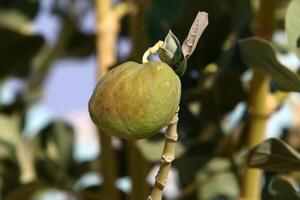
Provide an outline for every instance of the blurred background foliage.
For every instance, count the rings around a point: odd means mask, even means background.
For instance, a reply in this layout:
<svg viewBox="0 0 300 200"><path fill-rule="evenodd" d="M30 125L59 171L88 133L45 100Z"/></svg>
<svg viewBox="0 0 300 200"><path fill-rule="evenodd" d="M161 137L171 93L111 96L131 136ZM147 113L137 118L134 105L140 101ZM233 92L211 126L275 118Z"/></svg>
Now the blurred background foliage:
<svg viewBox="0 0 300 200"><path fill-rule="evenodd" d="M99 161L101 154L96 130L89 119L87 112L87 101L96 82L97 67L95 55L96 47L96 19L94 10L95 2L90 0L0 0L0 179L0 199L11 200L70 199L106 199ZM131 59L137 60L148 47L163 39L170 28L182 43L196 14L200 10L209 13L209 24L188 64L187 72L182 78L182 97L179 114L179 142L176 147L176 159L172 168L169 182L164 194L166 199L228 200L237 198L240 191L241 174L245 166L245 152L244 146L249 121L246 105L249 89L249 82L252 72L241 59L239 40L253 35L252 23L255 18L257 0L251 0L131 0L137 10L135 14L125 16L120 22L120 33L117 43L118 63ZM277 84L272 82L270 87L273 93L268 99L268 103L276 102L276 110L269 120L266 136L281 138L295 149L300 150L299 126L300 99L298 94L279 92ZM158 134L150 138L129 144L134 146L137 166L134 170L144 171L141 184L149 190L159 161L163 144L163 134ZM293 52L287 46L284 23L285 15L289 0L278 0L275 14L276 26L272 41L278 53L278 61L298 72L299 62L294 52L299 52L300 33ZM129 196L132 188L132 181L129 172L127 143L114 137L112 145L117 156L118 166L118 178L115 184L121 199L135 199ZM292 195L293 188L285 180L287 179L298 187L299 174L287 175L286 179L276 178L276 173L266 173L263 199L283 199L278 192L283 188ZM129 27L140 27L135 32ZM115 6L122 1L114 0ZM272 188L268 187L268 182L272 182Z"/></svg>

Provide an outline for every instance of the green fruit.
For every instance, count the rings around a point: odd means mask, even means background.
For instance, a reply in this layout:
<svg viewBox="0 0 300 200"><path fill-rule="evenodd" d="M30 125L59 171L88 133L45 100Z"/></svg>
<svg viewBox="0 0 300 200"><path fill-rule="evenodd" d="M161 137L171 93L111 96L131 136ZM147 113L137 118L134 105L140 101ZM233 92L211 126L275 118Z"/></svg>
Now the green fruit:
<svg viewBox="0 0 300 200"><path fill-rule="evenodd" d="M127 139L139 139L148 137L156 133L168 124L168 122L172 119L178 108L180 99L181 89L181 84L178 77L170 66L165 63L157 61L151 61L144 64L140 64L133 62L127 62L118 66L110 71L101 79L97 85L89 102L89 110L91 118L100 130L108 134Z"/></svg>

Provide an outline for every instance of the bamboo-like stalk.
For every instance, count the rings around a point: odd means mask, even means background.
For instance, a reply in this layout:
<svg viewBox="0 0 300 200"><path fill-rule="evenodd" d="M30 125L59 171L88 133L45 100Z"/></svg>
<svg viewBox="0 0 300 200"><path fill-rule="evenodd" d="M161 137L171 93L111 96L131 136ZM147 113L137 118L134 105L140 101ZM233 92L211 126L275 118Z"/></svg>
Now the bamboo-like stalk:
<svg viewBox="0 0 300 200"><path fill-rule="evenodd" d="M252 79L250 88L249 111L250 116L249 137L247 143L247 147L251 148L258 144L258 143L264 139L267 116L265 112L265 102L267 91L268 93L269 82L265 75L259 72L255 72ZM261 170L256 169L246 168L243 179L242 188L242 194L243 200L260 200L261 180Z"/></svg>
<svg viewBox="0 0 300 200"><path fill-rule="evenodd" d="M165 137L165 143L161 159L161 162L159 170L155 179L155 183L152 189L152 191L147 200L162 200L162 193L165 186L167 182L168 174L170 170L172 161L175 159L174 151L175 149L175 144L178 138L177 129L178 117L178 113L179 107L175 115L169 123ZM190 57L194 50L196 46L201 35L206 27L208 23L208 17L207 13L203 12L198 12L196 17L189 31L187 38L185 39L181 48L183 54L186 59ZM144 63L148 62L148 58L150 54L153 54L158 52L160 48L163 48L165 42L159 41L152 47L148 48L148 50L143 54L142 61Z"/></svg>
<svg viewBox="0 0 300 200"><path fill-rule="evenodd" d="M176 113L172 120L169 123L165 137L165 143L161 159L161 162L159 170L155 179L155 182L150 195L147 200L161 200L162 198L162 193L165 186L167 182L168 175L171 165L172 162L175 158L174 152L175 148L175 144L177 140L178 136L177 132L178 114L179 113Z"/></svg>
<svg viewBox="0 0 300 200"><path fill-rule="evenodd" d="M108 29L109 27L107 23L111 22L108 18L113 17L112 12L112 1L110 0L97 0L96 3L97 24L97 28L100 27L104 27L104 29L97 29L98 33L97 42L97 55L99 66L99 77L105 74L108 70L108 68L116 62L116 43L117 35L113 29L115 29L115 27Z"/></svg>
<svg viewBox="0 0 300 200"><path fill-rule="evenodd" d="M101 153L100 162L103 178L104 180L103 191L105 191L105 195L106 199L114 200L118 200L118 192L115 186L115 181L117 177L117 169L116 156L113 148L111 144L111 140L112 140L110 136L99 131L99 135L101 147ZM96 33L98 33L97 40L97 56L99 68L99 77L104 75L108 70L109 67L115 63L116 59L116 33L111 33L109 30L101 29ZM109 16L112 11L112 0L97 0L96 3L97 25L97 28L104 25L107 21Z"/></svg>
<svg viewBox="0 0 300 200"><path fill-rule="evenodd" d="M252 148L263 140L265 136L265 132L266 124L269 113L266 113L266 96L269 91L269 83L267 75L259 72L255 70L253 77L251 81L249 97L248 108L250 119L249 130L248 135L247 146L249 149ZM274 13L276 1L272 0L260 0L260 7L258 13L257 21L254 27L255 35L266 39L270 40L272 36L274 28ZM241 196L243 200L259 200L261 197L261 177L262 173L261 170L256 169L246 168L244 173L242 185L241 190Z"/></svg>

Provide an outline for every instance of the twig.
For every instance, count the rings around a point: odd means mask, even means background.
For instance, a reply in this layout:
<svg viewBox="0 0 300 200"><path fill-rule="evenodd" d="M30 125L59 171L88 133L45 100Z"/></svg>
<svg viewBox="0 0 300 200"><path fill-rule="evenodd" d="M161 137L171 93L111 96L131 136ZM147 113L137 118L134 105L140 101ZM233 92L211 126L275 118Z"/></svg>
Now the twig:
<svg viewBox="0 0 300 200"><path fill-rule="evenodd" d="M172 162L175 158L174 151L176 142L178 137L177 130L178 117L178 113L175 114L175 115L169 123L165 137L165 144L164 149L162 154L160 167L157 175L155 179L155 182L151 193L147 200L161 200L162 198L162 193L165 186L167 182L168 175L171 165Z"/></svg>

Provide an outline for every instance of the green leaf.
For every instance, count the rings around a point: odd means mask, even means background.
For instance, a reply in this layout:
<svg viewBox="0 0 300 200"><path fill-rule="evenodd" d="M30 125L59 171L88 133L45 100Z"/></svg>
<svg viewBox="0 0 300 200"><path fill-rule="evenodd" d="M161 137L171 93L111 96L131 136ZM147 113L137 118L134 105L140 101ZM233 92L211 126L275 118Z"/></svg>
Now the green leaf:
<svg viewBox="0 0 300 200"><path fill-rule="evenodd" d="M173 66L181 60L182 60L181 44L180 43L176 36L173 34L171 30L170 29L164 41L163 46L163 47L159 49L159 55L161 60L171 66Z"/></svg>
<svg viewBox="0 0 300 200"><path fill-rule="evenodd" d="M298 0L294 0L292 1L291 1L287 9L285 19L285 26L287 34L288 42L292 50L297 53L298 56L300 56L299 43L298 41L300 36L300 11L299 13L300 7L300 1Z"/></svg>
<svg viewBox="0 0 300 200"><path fill-rule="evenodd" d="M273 197L272 199L277 200L299 200L300 198L300 194L296 192L296 191L292 184L286 180L282 178L278 177L275 177L271 182L269 190Z"/></svg>
<svg viewBox="0 0 300 200"><path fill-rule="evenodd" d="M0 139L1 143L6 143L10 145L15 148L20 141L20 131L21 121L20 116L16 113L17 114L8 115L0 114L0 132L1 130Z"/></svg>
<svg viewBox="0 0 300 200"><path fill-rule="evenodd" d="M37 35L26 35L19 33L15 31L0 27L0 38L1 42L0 49L0 79L9 76L27 77L31 69L33 59L38 53L41 49L43 44L44 44L44 40L41 36Z"/></svg>
<svg viewBox="0 0 300 200"><path fill-rule="evenodd" d="M277 61L275 51L271 44L265 40L254 37L251 38L245 39L240 41L241 53L244 63L253 69L261 71L270 76L274 81L279 88L284 91L296 91L300 92L300 81L299 76L294 73Z"/></svg>
<svg viewBox="0 0 300 200"><path fill-rule="evenodd" d="M31 62L33 58L41 48L44 41L42 37L38 35L33 35L33 27L31 19L36 13L39 5L39 1L35 0L26 0L22 1L16 0L12 0L8 1L1 1L0 6L0 41L1 39L0 54L1 59L0 62L0 79L10 75L22 77L26 77L30 70L31 66Z"/></svg>
<svg viewBox="0 0 300 200"><path fill-rule="evenodd" d="M15 147L9 143L5 141L1 140L0 141L0 160L2 160L8 158L12 160L16 161L15 152Z"/></svg>
<svg viewBox="0 0 300 200"><path fill-rule="evenodd" d="M177 66L176 64L175 71L178 76L182 76L185 72L187 68L187 60L184 58Z"/></svg>
<svg viewBox="0 0 300 200"><path fill-rule="evenodd" d="M0 113L0 167L1 181L0 185L1 189L1 195L9 191L14 188L19 184L20 170L17 160L16 154L16 150L17 146L20 141L20 129L21 123L20 114L16 113L9 115L4 114Z"/></svg>
<svg viewBox="0 0 300 200"><path fill-rule="evenodd" d="M187 65L187 61L185 57L183 55L180 43L176 36L173 34L171 30L170 30L164 41L162 49L161 47L158 52L161 60L171 66L175 71L178 76L182 76L184 73L186 69Z"/></svg>
<svg viewBox="0 0 300 200"><path fill-rule="evenodd" d="M213 199L219 199L219 197L230 197L230 199L235 199L239 194L239 187L238 182L235 176L231 170L232 167L230 161L227 159L219 158L215 158L208 162L204 168L200 169L196 176L197 181L198 185L198 199L206 199L204 200Z"/></svg>
<svg viewBox="0 0 300 200"><path fill-rule="evenodd" d="M169 32L164 41L163 48L164 49L169 52L171 57L168 59L180 60L182 55L181 50L181 46L179 41L177 37L173 34L171 30L169 30Z"/></svg>
<svg viewBox="0 0 300 200"><path fill-rule="evenodd" d="M74 135L73 128L65 122L58 121L54 121L47 126L36 136L35 141L35 146L38 158L36 163L38 170L38 174L43 177L47 179L59 181L57 180L63 180L65 181L72 163L72 159L74 139Z"/></svg>
<svg viewBox="0 0 300 200"><path fill-rule="evenodd" d="M6 192L10 191L16 187L19 183L19 179L21 174L20 167L19 167L16 155L16 146L12 145L11 143L6 141L0 140L0 168L1 180L0 184L1 192L2 197ZM1 124L1 119L0 121L0 126ZM1 126L0 129L1 131Z"/></svg>
<svg viewBox="0 0 300 200"><path fill-rule="evenodd" d="M264 141L252 149L250 151L248 155L247 162L248 166L255 168L259 168L268 171L279 172L283 173L293 171L300 171L300 154L292 148L287 144L280 140L272 138Z"/></svg>
<svg viewBox="0 0 300 200"><path fill-rule="evenodd" d="M26 200L32 200L32 197L34 197L36 193L37 193L45 188L50 187L47 183L41 181L37 181L32 183L20 185L6 195L5 195L4 199L9 200L21 200L19 199ZM52 186L55 187L55 186L56 185Z"/></svg>
<svg viewBox="0 0 300 200"><path fill-rule="evenodd" d="M17 11L18 10L10 10L0 9L0 27L20 33L26 35L32 35L33 33L33 26L30 20L27 16L22 13Z"/></svg>
<svg viewBox="0 0 300 200"><path fill-rule="evenodd" d="M1 158L0 160L0 164L1 182L1 194L2 196L11 191L19 185L20 169L16 160L13 160L9 158Z"/></svg>
<svg viewBox="0 0 300 200"><path fill-rule="evenodd" d="M11 10L11 11L13 10L20 13L25 15L29 18L31 19L37 14L39 7L39 5L41 1L37 0L0 0L0 9Z"/></svg>

